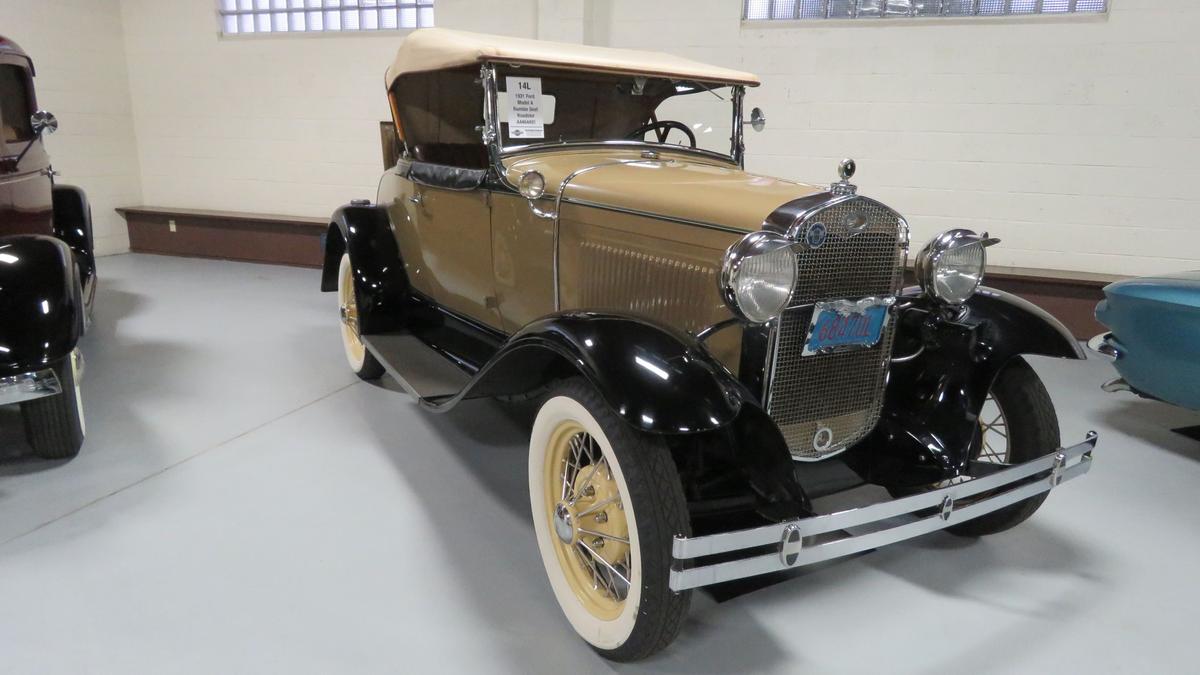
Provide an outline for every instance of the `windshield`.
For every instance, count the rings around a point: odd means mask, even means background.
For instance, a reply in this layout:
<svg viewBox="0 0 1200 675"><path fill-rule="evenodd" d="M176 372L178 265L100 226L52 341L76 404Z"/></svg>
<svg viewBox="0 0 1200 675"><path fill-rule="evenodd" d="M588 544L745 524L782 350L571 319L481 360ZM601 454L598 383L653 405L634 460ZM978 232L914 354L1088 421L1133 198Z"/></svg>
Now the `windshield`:
<svg viewBox="0 0 1200 675"><path fill-rule="evenodd" d="M497 104L501 146L508 150L533 145L630 140L700 149L727 157L731 157L734 87L662 78L603 74L498 65L496 70Z"/></svg>

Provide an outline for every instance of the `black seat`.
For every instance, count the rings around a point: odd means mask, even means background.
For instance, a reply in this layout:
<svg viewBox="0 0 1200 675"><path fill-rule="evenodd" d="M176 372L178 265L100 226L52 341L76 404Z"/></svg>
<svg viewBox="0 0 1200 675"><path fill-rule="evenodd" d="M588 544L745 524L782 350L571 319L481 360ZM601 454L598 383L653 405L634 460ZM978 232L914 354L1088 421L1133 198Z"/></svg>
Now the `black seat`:
<svg viewBox="0 0 1200 675"><path fill-rule="evenodd" d="M486 147L480 143L420 143L413 146L412 151L415 159L421 162L470 169L487 169L489 165L489 159Z"/></svg>

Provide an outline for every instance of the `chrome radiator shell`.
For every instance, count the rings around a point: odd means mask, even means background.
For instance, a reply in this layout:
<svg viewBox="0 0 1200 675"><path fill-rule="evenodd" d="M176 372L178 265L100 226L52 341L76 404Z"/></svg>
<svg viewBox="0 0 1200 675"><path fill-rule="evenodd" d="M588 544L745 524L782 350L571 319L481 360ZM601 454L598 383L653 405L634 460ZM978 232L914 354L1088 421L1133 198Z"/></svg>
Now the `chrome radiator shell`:
<svg viewBox="0 0 1200 675"><path fill-rule="evenodd" d="M765 376L764 407L782 433L795 460L816 461L838 454L866 436L876 426L881 412L894 335L894 318L889 317L876 346L803 356L815 302L895 297L901 285L908 246L908 224L898 213L873 199L853 195L828 198L810 206L787 223L786 233L797 241L798 278L789 305L771 329ZM819 222L826 233L821 246L813 247L806 243L808 231Z"/></svg>

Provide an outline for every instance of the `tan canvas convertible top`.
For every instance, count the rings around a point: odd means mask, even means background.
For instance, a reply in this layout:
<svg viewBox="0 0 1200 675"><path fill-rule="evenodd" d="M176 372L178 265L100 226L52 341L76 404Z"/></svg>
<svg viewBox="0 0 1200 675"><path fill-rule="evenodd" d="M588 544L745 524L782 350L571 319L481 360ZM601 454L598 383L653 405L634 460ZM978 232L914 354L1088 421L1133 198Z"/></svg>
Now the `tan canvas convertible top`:
<svg viewBox="0 0 1200 675"><path fill-rule="evenodd" d="M709 65L665 53L601 47L499 36L439 28L428 28L414 31L403 40L393 63L386 72L386 84L390 87L398 77L405 74L452 68L490 61L559 67L610 73L621 73L753 86L760 84L759 78L750 73Z"/></svg>

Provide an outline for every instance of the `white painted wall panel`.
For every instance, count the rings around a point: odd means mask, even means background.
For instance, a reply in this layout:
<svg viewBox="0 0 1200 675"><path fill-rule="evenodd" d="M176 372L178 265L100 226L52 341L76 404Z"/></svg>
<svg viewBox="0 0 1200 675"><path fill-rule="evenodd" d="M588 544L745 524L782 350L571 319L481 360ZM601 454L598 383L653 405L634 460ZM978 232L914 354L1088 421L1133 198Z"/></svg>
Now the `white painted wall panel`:
<svg viewBox="0 0 1200 675"><path fill-rule="evenodd" d="M382 168L377 122L390 118L382 76L404 32L219 37L214 3L209 0L122 0L131 84L138 135L144 200L147 204L323 217L353 198L374 198ZM475 0L438 0L437 25L532 37L537 31L537 0L505 2L505 11L496 13L494 4Z"/></svg>
<svg viewBox="0 0 1200 675"><path fill-rule="evenodd" d="M985 228L1005 241L988 252L996 264L1121 274L1140 274L1200 268L1200 153L1200 5L1189 0L1112 0L1111 15L1056 18L741 23L737 0L660 1L614 0L604 14L609 25L601 31L614 46L658 48L760 73L765 85L748 96L748 106L763 106L771 120L765 133L748 135L748 169L816 182L833 179L836 160L847 155L860 160L858 181L863 191L887 201L909 216L918 243L946 226Z"/></svg>
<svg viewBox="0 0 1200 675"><path fill-rule="evenodd" d="M863 191L887 201L909 216L918 243L945 226L988 229L1006 241L990 251L994 263L1135 275L1200 267L1200 226L1196 221L1200 167L1200 5L1189 0L1112 0L1111 15L1021 19L741 23L739 0L521 0L499 3L476 0L438 0L437 22L439 26L668 51L761 73L765 86L751 92L747 103L764 107L771 118L766 133L748 135L749 169L819 183L833 178L837 159L855 156ZM400 34L221 39L210 0L120 0L93 2L20 3L3 0L4 30L38 57L42 102L63 120L63 132L50 140L57 167L94 195L102 250L123 247L124 233L110 206L128 202L320 216L352 198L373 197L380 169L376 122L389 117L381 79Z"/></svg>

